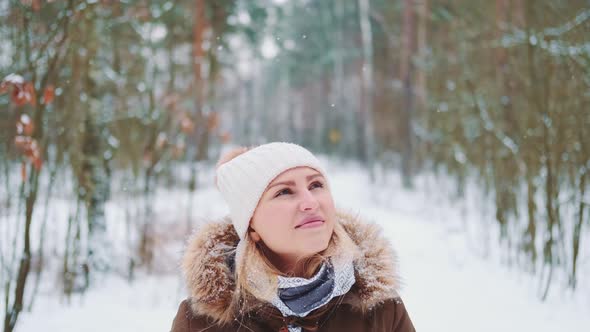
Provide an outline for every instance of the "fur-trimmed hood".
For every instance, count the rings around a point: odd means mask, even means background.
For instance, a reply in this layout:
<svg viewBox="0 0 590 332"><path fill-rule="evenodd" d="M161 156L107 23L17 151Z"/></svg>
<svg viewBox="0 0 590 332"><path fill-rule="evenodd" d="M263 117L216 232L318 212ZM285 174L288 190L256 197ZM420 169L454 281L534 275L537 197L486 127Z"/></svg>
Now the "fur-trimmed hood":
<svg viewBox="0 0 590 332"><path fill-rule="evenodd" d="M234 319L237 313L236 304L241 300L236 292L232 266L234 254L239 238L233 227L230 218L226 218L205 224L190 238L182 262L182 268L190 295L191 308L194 314L207 316L222 323L226 323ZM391 247L389 242L381 233L381 229L378 225L361 221L358 217L339 212L337 216L338 221L357 247L359 253L353 261L356 281L352 289L346 294L344 303L350 304L354 308L364 312L387 300L398 297L398 290L400 285L397 267L397 256Z"/></svg>

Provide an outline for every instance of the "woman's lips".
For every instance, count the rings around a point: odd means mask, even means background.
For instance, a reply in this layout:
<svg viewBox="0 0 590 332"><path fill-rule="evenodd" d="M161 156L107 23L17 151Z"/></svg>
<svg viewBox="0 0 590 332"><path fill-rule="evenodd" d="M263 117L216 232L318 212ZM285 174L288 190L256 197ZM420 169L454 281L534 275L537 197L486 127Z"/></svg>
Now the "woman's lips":
<svg viewBox="0 0 590 332"><path fill-rule="evenodd" d="M297 226L296 225L296 229L310 228L313 228L318 227L324 224L324 220L318 219L314 220L306 221L305 222Z"/></svg>
<svg viewBox="0 0 590 332"><path fill-rule="evenodd" d="M319 227L319 226L323 225L324 221L322 220L318 220L314 221L308 222L304 224L297 227L299 229L303 229Z"/></svg>

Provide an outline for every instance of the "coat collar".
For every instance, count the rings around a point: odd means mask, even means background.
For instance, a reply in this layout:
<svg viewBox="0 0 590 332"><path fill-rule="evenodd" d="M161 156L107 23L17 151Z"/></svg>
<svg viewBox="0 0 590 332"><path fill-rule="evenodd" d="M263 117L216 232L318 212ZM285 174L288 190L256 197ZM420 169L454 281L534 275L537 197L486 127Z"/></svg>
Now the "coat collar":
<svg viewBox="0 0 590 332"><path fill-rule="evenodd" d="M231 260L239 239L228 216L206 224L196 231L189 241L182 262L182 268L190 295L189 297L193 314L207 316L221 323L228 323L236 317L237 304L242 300L236 293ZM400 284L397 266L397 255L391 247L389 242L382 234L381 228L375 224L361 221L357 216L339 212L337 218L349 236L357 247L359 253L353 261L355 272L356 283L346 296L344 302L361 311L367 311L386 300L398 297L398 291Z"/></svg>

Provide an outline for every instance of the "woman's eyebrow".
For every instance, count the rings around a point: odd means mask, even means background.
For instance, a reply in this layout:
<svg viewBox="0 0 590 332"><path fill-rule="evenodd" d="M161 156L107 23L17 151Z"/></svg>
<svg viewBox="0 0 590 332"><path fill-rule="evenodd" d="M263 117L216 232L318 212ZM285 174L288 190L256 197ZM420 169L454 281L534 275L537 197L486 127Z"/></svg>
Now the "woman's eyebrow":
<svg viewBox="0 0 590 332"><path fill-rule="evenodd" d="M267 190L273 187L281 185L294 186L295 186L295 182L293 181L285 181L283 182L278 182L271 185L267 188Z"/></svg>
<svg viewBox="0 0 590 332"><path fill-rule="evenodd" d="M323 176L319 173L315 173L317 174L313 174L306 177L307 181L309 181L317 177L319 177L323 178Z"/></svg>
<svg viewBox="0 0 590 332"><path fill-rule="evenodd" d="M278 182L271 185L267 188L267 190L273 187L281 185L291 186L295 186L295 182L293 181L284 181L282 182ZM319 177L323 178L323 177L320 173L316 173L308 176L306 176L306 180L309 181L310 181L315 178Z"/></svg>

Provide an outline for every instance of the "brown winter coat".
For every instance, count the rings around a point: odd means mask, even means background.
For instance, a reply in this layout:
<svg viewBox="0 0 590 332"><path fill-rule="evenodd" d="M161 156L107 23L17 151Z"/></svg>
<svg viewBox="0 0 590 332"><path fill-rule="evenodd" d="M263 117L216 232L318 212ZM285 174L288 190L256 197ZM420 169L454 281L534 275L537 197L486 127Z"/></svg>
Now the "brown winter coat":
<svg viewBox="0 0 590 332"><path fill-rule="evenodd" d="M234 292L235 286L226 253L236 246L239 239L228 218L209 224L199 231L190 241L183 259L183 267L190 296L181 303L172 326L172 332L230 332L240 331L273 332L286 331L286 320L275 318L278 311L269 304L250 299L247 310L238 311L236 303L242 300L236 297ZM358 247L360 254L354 261L356 282L348 293L331 301L340 302L319 320L317 331L360 332L411 332L415 330L403 303L398 295L399 281L395 265L396 257L387 240L380 234L381 230L377 225L365 223L350 215L339 214L338 219L350 237Z"/></svg>

